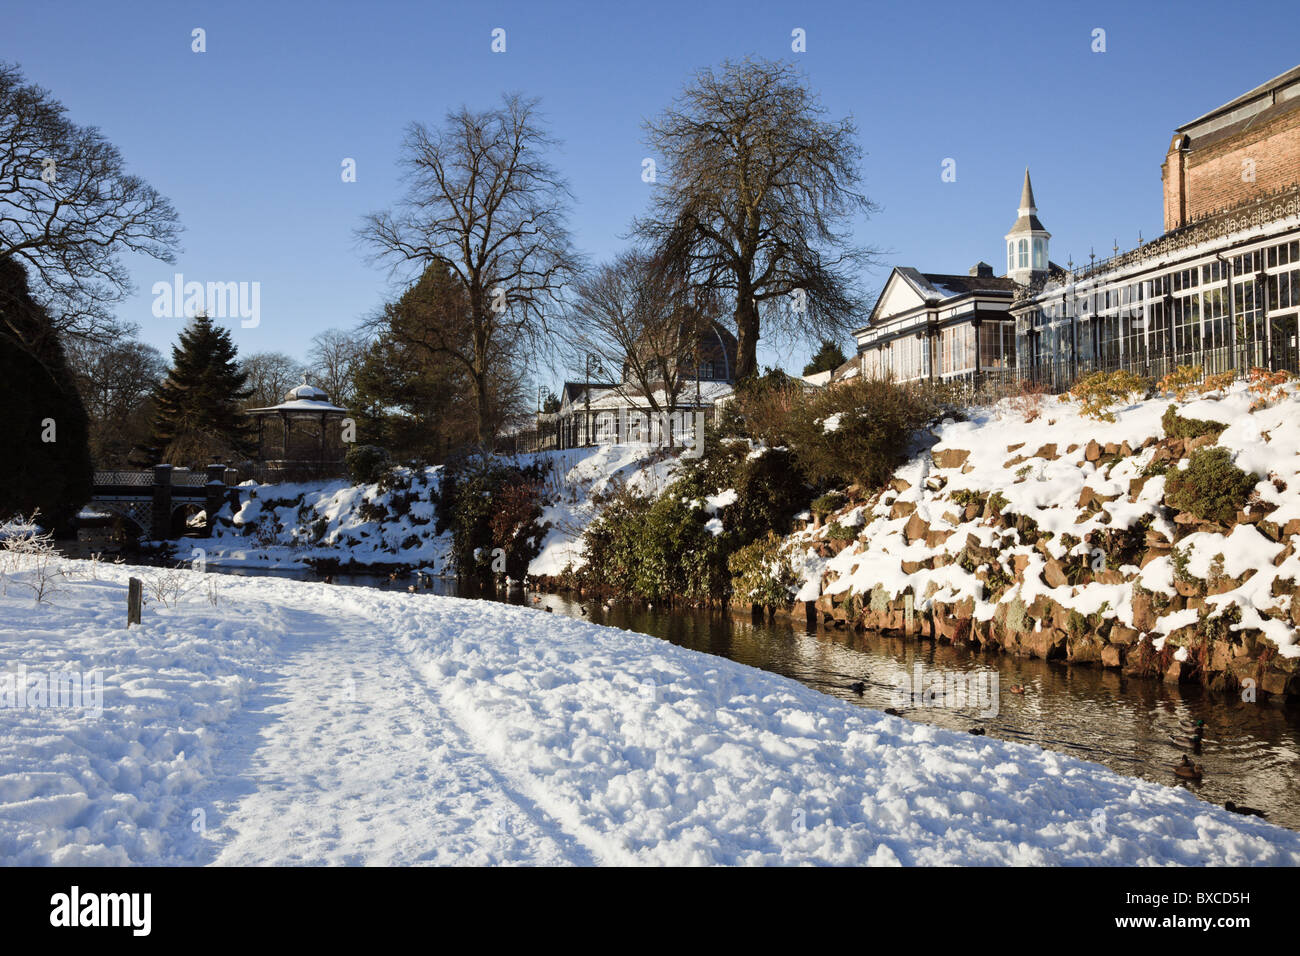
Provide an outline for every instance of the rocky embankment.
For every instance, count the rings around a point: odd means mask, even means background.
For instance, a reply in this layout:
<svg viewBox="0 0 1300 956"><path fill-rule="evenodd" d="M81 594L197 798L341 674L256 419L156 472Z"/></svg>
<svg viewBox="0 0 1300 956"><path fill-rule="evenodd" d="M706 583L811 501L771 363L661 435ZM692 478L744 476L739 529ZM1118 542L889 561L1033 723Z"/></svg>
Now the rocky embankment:
<svg viewBox="0 0 1300 956"><path fill-rule="evenodd" d="M804 579L796 600L805 601L828 623L999 649L1011 653L1112 668L1173 682L1198 681L1217 689L1264 697L1300 694L1300 595L1300 402L1289 385L1264 390L1239 384L1180 401L1157 397L1115 410L1111 422L1086 417L1070 401L1048 398L976 410L969 421L947 421L936 431L934 448L898 469L887 489L870 496L850 487L841 508L816 516L790 540L789 552Z"/></svg>

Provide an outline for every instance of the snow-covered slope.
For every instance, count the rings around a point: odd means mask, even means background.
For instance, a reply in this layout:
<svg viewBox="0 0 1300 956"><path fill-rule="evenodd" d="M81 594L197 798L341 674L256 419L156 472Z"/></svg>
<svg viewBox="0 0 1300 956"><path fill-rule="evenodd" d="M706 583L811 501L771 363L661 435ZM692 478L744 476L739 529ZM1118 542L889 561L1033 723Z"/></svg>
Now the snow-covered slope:
<svg viewBox="0 0 1300 956"><path fill-rule="evenodd" d="M50 605L35 606L22 574L10 575L0 605L0 674L26 667L103 673L102 714L45 707L0 709L0 858L9 863L525 863L1300 864L1300 835L1202 803L1186 791L1137 780L1039 748L962 735L851 706L783 678L639 635L500 604L270 579L246 579L182 572L167 605L149 604L141 627L123 628L128 574L159 584L163 571L75 563Z"/></svg>
<svg viewBox="0 0 1300 956"><path fill-rule="evenodd" d="M1033 414L1012 402L972 410L969 421L948 421L936 430L937 445L897 470L889 490L830 519L857 532L836 554L825 527L794 534L789 549L804 578L797 600L821 599L824 608L856 596L857 606L877 620L893 614L906 591L916 611L970 622L958 632L1024 646L1043 656L1061 655L1119 666L1144 642L1158 654L1169 639L1181 648L1173 664L1187 660L1186 646L1205 637L1207 622L1221 617L1223 633L1262 635L1280 660L1270 686L1284 687L1300 649L1296 635L1300 609L1292 597L1300 582L1300 403L1293 385L1273 389L1268 402L1240 383L1175 405L1180 417L1224 423L1222 434L1186 441L1165 436L1161 420L1172 399L1155 398L1116 409L1113 423L1082 416L1078 403L1046 396ZM1255 499L1230 527L1215 527L1170 509L1164 499L1167 475L1185 467L1194 448L1216 444L1228 450L1238 468L1256 475ZM1231 670L1231 659L1212 662L1222 673ZM1231 658L1228 640L1217 650Z"/></svg>
<svg viewBox="0 0 1300 956"><path fill-rule="evenodd" d="M202 549L205 561L220 565L302 569L314 561L327 560L355 566L408 565L439 574L453 574L451 532L436 533L434 500L439 491L441 467L397 470L403 486L385 491L375 484L353 485L345 480L242 486L240 509L222 508L214 536L205 540L184 539L178 558L190 561L192 548ZM667 484L678 459L661 448L647 444L623 444L522 455L510 460L521 464L548 463L552 468L543 488L543 521L551 524L538 555L530 564L530 575L557 575L570 565L576 569L583 564L581 532L600 510L600 497L622 485L655 494Z"/></svg>

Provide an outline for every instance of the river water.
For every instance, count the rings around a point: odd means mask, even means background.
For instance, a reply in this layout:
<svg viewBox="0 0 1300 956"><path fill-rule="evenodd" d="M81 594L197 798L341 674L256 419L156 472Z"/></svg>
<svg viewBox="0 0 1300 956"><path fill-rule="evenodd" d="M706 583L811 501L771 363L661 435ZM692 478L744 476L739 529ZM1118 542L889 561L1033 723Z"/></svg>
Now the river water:
<svg viewBox="0 0 1300 956"><path fill-rule="evenodd" d="M905 717L956 730L983 729L987 736L1039 746L1105 765L1115 771L1160 783L1187 787L1203 799L1221 804L1229 800L1266 811L1271 822L1300 830L1300 711L1209 692L1198 686L1171 686L1154 679L1127 678L1112 670L1011 657L953 646L817 626L783 619L759 621L724 611L654 608L615 601L606 611L600 601L515 590L475 596L521 604L644 634L793 678L819 691L868 708L896 707ZM899 691L901 674L915 682L918 664L924 687L937 675L990 687L996 673L995 713L983 717L978 709L919 705ZM406 591L415 578L336 574L335 584ZM1185 753L1204 768L1201 782L1181 781L1171 769ZM265 573L316 580L313 571L254 571L217 568L232 574ZM457 581L433 578L427 592L456 596ZM1190 741L1190 729L1199 718L1206 723L1199 748ZM1023 695L1010 692L1011 686L1024 687Z"/></svg>

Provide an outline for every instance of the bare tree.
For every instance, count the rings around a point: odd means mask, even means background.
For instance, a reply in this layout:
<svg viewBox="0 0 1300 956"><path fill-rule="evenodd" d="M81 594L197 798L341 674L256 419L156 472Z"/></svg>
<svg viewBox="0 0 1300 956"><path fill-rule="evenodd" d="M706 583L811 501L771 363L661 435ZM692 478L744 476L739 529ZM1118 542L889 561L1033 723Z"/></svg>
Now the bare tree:
<svg viewBox="0 0 1300 956"><path fill-rule="evenodd" d="M637 251L625 252L576 284L570 314L572 361L580 368L588 355L594 355L606 369L620 370L614 387L628 400L642 399L656 417L676 412L680 395L686 383L696 377L702 339L715 314L680 277L664 269L650 255ZM671 444L673 431L667 432Z"/></svg>
<svg viewBox="0 0 1300 956"><path fill-rule="evenodd" d="M258 352L239 360L240 369L247 375L246 387L252 390L245 402L246 407L253 408L269 407L280 403L289 389L302 382L306 371L301 363L283 352Z"/></svg>
<svg viewBox="0 0 1300 956"><path fill-rule="evenodd" d="M18 66L0 62L0 260L12 260L27 265L33 295L51 314L57 334L110 339L121 331L108 307L130 293L129 277L121 258L124 253L138 253L171 263L179 229L176 214L168 201L138 177L128 174L119 151L95 128L79 126L65 117L65 107L39 86L26 83ZM23 346L31 348L11 326L10 333Z"/></svg>
<svg viewBox="0 0 1300 956"><path fill-rule="evenodd" d="M849 247L844 227L855 214L871 212L873 205L858 189L861 151L851 119L827 122L818 100L792 65L748 59L701 71L670 108L646 126L649 141L664 159L651 210L636 226L692 282L724 293L733 304L739 347L737 378L756 374L760 318L768 330L809 337L842 335L863 303L856 289L856 274L871 261L871 250Z"/></svg>
<svg viewBox="0 0 1300 956"><path fill-rule="evenodd" d="M543 348L546 321L576 265L565 222L570 190L542 154L553 142L538 124L537 101L510 94L499 108L474 113L465 108L449 113L442 128L433 131L418 122L409 128L403 148L408 191L396 210L369 215L358 235L375 250L375 258L407 272L409 278L421 278L437 267L460 289L462 303L438 313L456 317L445 335L426 325L421 334L425 347L440 350L462 362L475 386L479 444L486 448L495 434L489 386L493 351L528 340L534 350Z"/></svg>
<svg viewBox="0 0 1300 956"><path fill-rule="evenodd" d="M308 354L308 372L314 384L326 391L334 403L342 407L350 407L355 394L355 380L358 367L364 355L367 344L365 335L359 332L349 332L338 329L329 329L313 337Z"/></svg>
<svg viewBox="0 0 1300 956"><path fill-rule="evenodd" d="M133 449L147 443L151 424L153 391L164 379L168 371L168 364L157 349L137 340L127 340L104 344L94 339L70 338L67 347L68 361L89 419L91 456L96 466L108 469L126 466Z"/></svg>

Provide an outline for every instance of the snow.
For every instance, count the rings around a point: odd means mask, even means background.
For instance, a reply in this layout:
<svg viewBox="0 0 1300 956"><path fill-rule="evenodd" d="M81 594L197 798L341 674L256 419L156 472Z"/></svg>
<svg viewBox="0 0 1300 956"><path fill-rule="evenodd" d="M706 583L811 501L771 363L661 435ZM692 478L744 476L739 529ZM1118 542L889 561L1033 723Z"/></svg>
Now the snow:
<svg viewBox="0 0 1300 956"><path fill-rule="evenodd" d="M946 420L936 427L933 453L967 451L960 466L940 468L928 451L897 468L893 476L907 486L872 501L858 539L833 558L817 558L813 549L827 536L825 529L801 531L790 537L787 551L803 576L796 600L815 600L820 594L869 593L879 586L894 598L910 587L920 611L937 602L975 598L977 619L990 620L997 605L983 600L982 583L956 564L904 573L902 563L960 554L972 535L983 548L992 548L1006 569L1017 555L1029 561L1022 581L1001 593L997 603L1031 602L1040 594L1084 615L1099 614L1132 626L1132 584L1091 583L1051 589L1040 580L1047 559L1014 530L998 531L980 516L966 521L956 497L963 492L1003 495L1006 510L1032 519L1040 531L1052 533L1047 550L1058 560L1066 554L1065 535L1074 538L1073 553L1093 558L1086 540L1090 533L1129 528L1154 515L1150 528L1173 540L1176 529L1159 509L1166 478L1151 474L1135 489L1154 451L1137 451L1147 439L1164 437L1161 419L1172 400L1158 397L1114 409L1114 423L1086 418L1069 398L1043 397L1038 416L1031 421L1010 402L970 409L968 421ZM1255 490L1263 502L1277 507L1267 517L1280 528L1300 517L1300 399L1293 385L1282 390L1281 401L1252 411L1254 396L1242 382L1223 391L1178 405L1179 415L1228 423L1216 442L1231 452L1236 465L1260 478ZM1253 526L1241 524L1225 535L1197 531L1178 543L1190 553L1189 572L1205 579L1214 560L1221 560L1225 574L1236 579L1254 571L1237 589L1205 599L1210 608L1240 607L1243 625L1259 628L1285 658L1300 656L1297 630L1286 621L1290 592L1273 594L1274 581L1300 578L1300 555L1292 554L1275 567L1285 545L1269 541ZM1168 558L1157 558L1142 569L1118 569L1150 591L1174 594L1173 567ZM907 542L903 534L910 516L892 517L895 503L908 503L932 531L951 532L942 543ZM1086 461L1088 442L1121 446L1127 441L1133 454L1115 460ZM1157 624L1159 634L1196 622L1195 612L1166 615ZM1100 510L1077 507L1084 489L1111 499Z"/></svg>
<svg viewBox="0 0 1300 956"><path fill-rule="evenodd" d="M704 511L709 514L715 514L720 510L737 502L738 500L738 492L734 489L726 489L716 494L705 497Z"/></svg>
<svg viewBox="0 0 1300 956"><path fill-rule="evenodd" d="M68 561L52 604L37 606L12 570L0 601L0 671L74 669L103 674L102 712L50 707L0 708L0 858L10 864L804 864L1300 864L1300 835L1202 802L1185 790L1134 779L1040 748L955 733L854 706L781 677L640 635L502 604L266 578L221 577L180 570L178 599L145 607L143 626L123 628L127 576L135 574L154 584L165 571Z"/></svg>
<svg viewBox="0 0 1300 956"><path fill-rule="evenodd" d="M347 409L337 406L327 401L300 398L286 401L274 406L250 409L249 412L279 412L330 413L347 414Z"/></svg>
<svg viewBox="0 0 1300 956"><path fill-rule="evenodd" d="M551 525L538 554L529 564L529 575L557 575L569 568L576 570L586 564L581 534L603 509L602 496L623 488L640 494L657 495L670 483L680 460L662 446L642 443L604 445L520 457L520 461L548 460L552 466L556 487L543 511L542 521Z"/></svg>
<svg viewBox="0 0 1300 956"><path fill-rule="evenodd" d="M287 569L308 567L312 561L325 559L365 566L406 564L439 575L454 574L451 531L436 532L434 499L440 489L441 467L398 470L409 481L412 500L406 513L393 515L394 499L409 495L402 489L381 492L377 485L353 485L344 479L286 484L241 486L241 506L234 514L226 504L218 519L234 519L236 528L219 523L213 536L196 544L191 538L178 542L178 558L190 562L200 548L204 562L214 565ZM625 443L522 455L510 460L522 465L545 461L552 469L543 489L542 522L551 524L529 569L529 575L556 575L585 563L581 539L584 529L602 510L604 497L622 488L643 494L658 494L669 482L679 462L680 449L671 451L653 443ZM363 519L360 508L367 502L389 514L384 521ZM318 521L322 536L315 537Z"/></svg>

